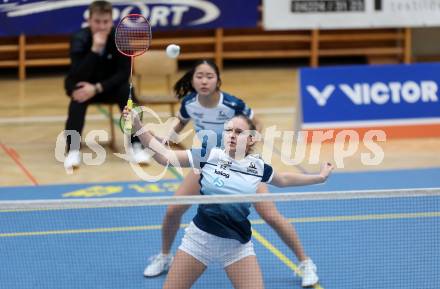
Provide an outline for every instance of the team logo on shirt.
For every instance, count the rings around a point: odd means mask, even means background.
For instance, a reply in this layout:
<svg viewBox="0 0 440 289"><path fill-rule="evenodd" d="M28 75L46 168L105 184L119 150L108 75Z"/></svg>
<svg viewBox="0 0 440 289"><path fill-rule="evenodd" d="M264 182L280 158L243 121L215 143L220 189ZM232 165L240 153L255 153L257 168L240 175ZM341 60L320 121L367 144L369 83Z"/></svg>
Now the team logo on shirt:
<svg viewBox="0 0 440 289"><path fill-rule="evenodd" d="M258 174L258 173L255 163L251 162L250 163L247 169L248 174L249 173L256 174Z"/></svg>
<svg viewBox="0 0 440 289"><path fill-rule="evenodd" d="M229 174L220 170L215 169L214 173L222 176L226 178L229 178Z"/></svg>
<svg viewBox="0 0 440 289"><path fill-rule="evenodd" d="M225 112L221 110L218 113L217 120L229 120L230 118L231 117L227 116Z"/></svg>
<svg viewBox="0 0 440 289"><path fill-rule="evenodd" d="M204 114L203 113L195 112L193 113L195 117L202 118L203 118Z"/></svg>
<svg viewBox="0 0 440 289"><path fill-rule="evenodd" d="M218 177L213 181L215 182L213 182L215 186L219 187L223 187L224 185L224 181L219 177Z"/></svg>
<svg viewBox="0 0 440 289"><path fill-rule="evenodd" d="M218 164L219 165L221 169L225 170L229 168L230 166L231 168L232 163L231 161L221 160L220 160Z"/></svg>

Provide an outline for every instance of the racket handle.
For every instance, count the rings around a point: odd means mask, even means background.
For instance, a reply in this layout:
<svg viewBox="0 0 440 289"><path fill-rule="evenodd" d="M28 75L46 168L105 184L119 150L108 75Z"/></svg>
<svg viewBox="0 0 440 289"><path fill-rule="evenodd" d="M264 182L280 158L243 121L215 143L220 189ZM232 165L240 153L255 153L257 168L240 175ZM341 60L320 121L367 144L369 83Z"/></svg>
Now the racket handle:
<svg viewBox="0 0 440 289"><path fill-rule="evenodd" d="M125 122L125 128L124 128L126 132L131 132L133 126L131 117L128 117ZM130 110L131 109L133 108L133 102L131 98L129 98L127 102L127 106Z"/></svg>

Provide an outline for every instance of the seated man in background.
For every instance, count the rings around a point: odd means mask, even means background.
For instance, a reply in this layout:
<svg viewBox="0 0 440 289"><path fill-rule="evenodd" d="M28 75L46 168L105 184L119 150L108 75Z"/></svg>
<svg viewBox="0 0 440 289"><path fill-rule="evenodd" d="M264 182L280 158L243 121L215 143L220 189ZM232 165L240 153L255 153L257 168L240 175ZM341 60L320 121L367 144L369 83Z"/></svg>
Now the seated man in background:
<svg viewBox="0 0 440 289"><path fill-rule="evenodd" d="M68 117L64 129L77 131L81 135L84 125L86 111L89 104L95 103L118 104L122 111L128 100L129 90L130 58L120 54L116 47L114 39L115 30L113 26L112 5L106 1L94 1L89 7L88 27L80 30L72 36L70 47L71 68L65 80L66 93L71 99L68 110ZM68 133L66 142L68 153L64 162L65 169L79 166L81 160L78 146L72 146L72 138ZM137 137L132 139L133 148L130 161L140 164L148 164L151 157L143 148Z"/></svg>

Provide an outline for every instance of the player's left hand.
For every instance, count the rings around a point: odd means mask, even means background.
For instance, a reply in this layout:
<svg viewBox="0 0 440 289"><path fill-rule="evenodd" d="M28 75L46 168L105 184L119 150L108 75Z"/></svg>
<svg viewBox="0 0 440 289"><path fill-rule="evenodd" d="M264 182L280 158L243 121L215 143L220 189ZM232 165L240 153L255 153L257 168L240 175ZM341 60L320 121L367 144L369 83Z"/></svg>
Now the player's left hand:
<svg viewBox="0 0 440 289"><path fill-rule="evenodd" d="M139 120L140 122L140 115L141 111L138 109L132 108L134 109L132 109L127 106L125 106L123 111L122 112L122 116L125 120L129 118L130 117L134 117L132 118L137 121Z"/></svg>
<svg viewBox="0 0 440 289"><path fill-rule="evenodd" d="M326 162L321 165L320 175L324 178L324 181L328 178L334 168L334 167L331 163L327 162Z"/></svg>
<svg viewBox="0 0 440 289"><path fill-rule="evenodd" d="M127 106L125 106L123 112L122 110L122 115L124 119L127 119L130 115L132 109Z"/></svg>

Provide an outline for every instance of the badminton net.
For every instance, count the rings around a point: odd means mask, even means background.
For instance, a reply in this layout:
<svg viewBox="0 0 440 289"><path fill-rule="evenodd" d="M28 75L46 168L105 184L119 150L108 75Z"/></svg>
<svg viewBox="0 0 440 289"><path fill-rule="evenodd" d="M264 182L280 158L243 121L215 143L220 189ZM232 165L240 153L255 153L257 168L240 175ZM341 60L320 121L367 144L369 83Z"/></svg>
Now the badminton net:
<svg viewBox="0 0 440 289"><path fill-rule="evenodd" d="M320 282L314 288L352 289L357 288L440 288L440 249L440 188L425 188L421 189L291 193L276 193L260 195L161 197L78 199L66 200L0 201L0 278L3 288L15 289L38 288L161 288L167 275L151 278L143 278L143 271L148 262L148 258L161 251L161 224L168 205L192 205L190 210L185 214L172 249L175 254L184 233L184 228L190 223L198 204L226 204L274 202L282 216L295 227L307 255L311 257L317 266ZM265 288L301 288L301 272L298 259L272 228L252 208L250 217L253 230L252 239L265 284ZM220 264L212 264L191 288L233 288Z"/></svg>

